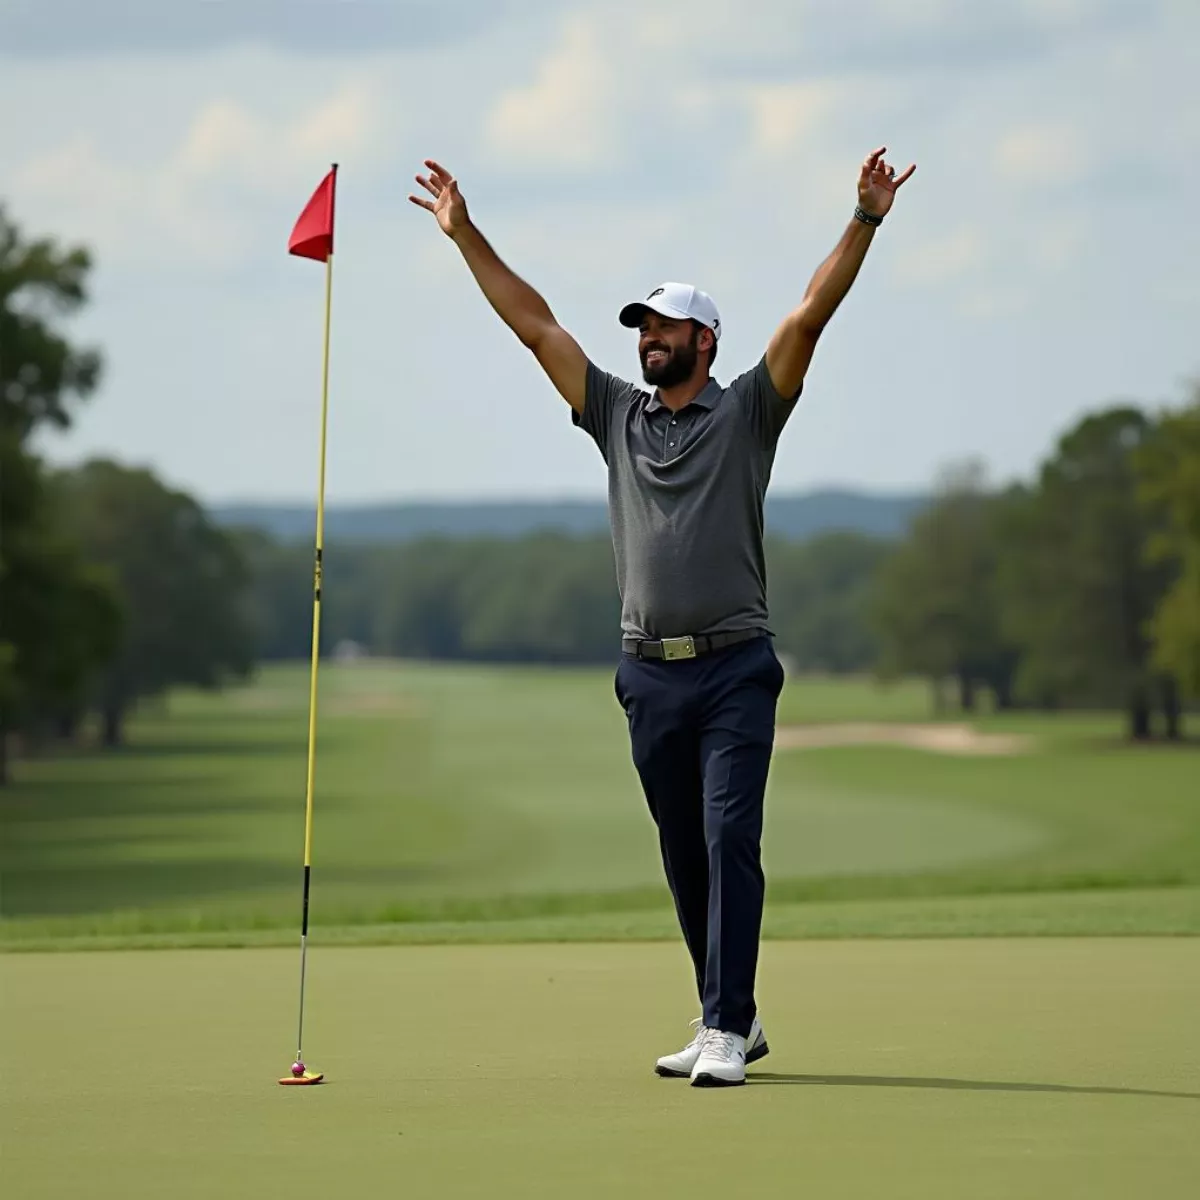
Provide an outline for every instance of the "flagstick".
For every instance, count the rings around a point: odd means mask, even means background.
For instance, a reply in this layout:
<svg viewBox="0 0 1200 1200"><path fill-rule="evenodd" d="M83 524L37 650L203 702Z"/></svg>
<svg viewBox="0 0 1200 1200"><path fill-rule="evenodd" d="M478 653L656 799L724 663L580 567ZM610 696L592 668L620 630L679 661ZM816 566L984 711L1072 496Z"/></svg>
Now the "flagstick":
<svg viewBox="0 0 1200 1200"><path fill-rule="evenodd" d="M309 712L302 925L300 977L300 994L297 1063L303 1063L302 1041L303 1033L305 977L310 890L317 703L317 681L319 654L326 463L326 449L333 255L331 250L326 259L326 284L318 495L314 571L314 591Z"/></svg>

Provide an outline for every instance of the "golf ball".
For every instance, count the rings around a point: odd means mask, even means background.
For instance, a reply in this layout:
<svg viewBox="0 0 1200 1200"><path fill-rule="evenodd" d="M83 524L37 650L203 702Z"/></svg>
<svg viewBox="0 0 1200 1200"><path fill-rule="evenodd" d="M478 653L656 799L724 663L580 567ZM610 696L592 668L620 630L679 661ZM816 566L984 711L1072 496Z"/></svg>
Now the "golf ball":
<svg viewBox="0 0 1200 1200"><path fill-rule="evenodd" d="M305 1064L300 1061L295 1061L291 1067L291 1072L295 1077L299 1077L303 1076L306 1070Z"/></svg>

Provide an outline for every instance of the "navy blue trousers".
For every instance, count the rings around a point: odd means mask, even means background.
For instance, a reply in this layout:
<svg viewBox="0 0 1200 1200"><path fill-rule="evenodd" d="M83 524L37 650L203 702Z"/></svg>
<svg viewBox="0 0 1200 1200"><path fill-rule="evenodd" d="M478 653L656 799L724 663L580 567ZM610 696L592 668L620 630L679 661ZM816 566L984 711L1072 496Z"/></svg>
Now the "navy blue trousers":
<svg viewBox="0 0 1200 1200"><path fill-rule="evenodd" d="M628 719L633 757L658 834L665 874L692 961L705 1025L747 1036L756 1013L755 984L764 895L760 850L765 790L774 738L776 707L785 676L770 638L764 636L692 659L665 662L622 655L614 688Z"/></svg>

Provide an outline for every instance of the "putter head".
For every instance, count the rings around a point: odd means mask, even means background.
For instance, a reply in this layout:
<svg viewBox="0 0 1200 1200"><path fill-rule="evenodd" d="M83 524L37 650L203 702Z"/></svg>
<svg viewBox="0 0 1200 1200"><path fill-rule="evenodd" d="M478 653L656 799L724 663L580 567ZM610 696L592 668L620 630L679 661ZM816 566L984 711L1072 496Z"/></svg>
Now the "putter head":
<svg viewBox="0 0 1200 1200"><path fill-rule="evenodd" d="M289 1075L278 1079L279 1085L292 1086L300 1086L320 1084L324 1078L323 1073L316 1073L306 1070L300 1075Z"/></svg>

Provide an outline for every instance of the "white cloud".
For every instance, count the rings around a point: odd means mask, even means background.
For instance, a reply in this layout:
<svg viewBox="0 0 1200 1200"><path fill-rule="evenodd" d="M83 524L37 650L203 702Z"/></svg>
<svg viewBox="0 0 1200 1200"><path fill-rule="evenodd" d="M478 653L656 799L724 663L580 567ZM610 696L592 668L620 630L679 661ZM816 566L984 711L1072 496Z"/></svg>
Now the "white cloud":
<svg viewBox="0 0 1200 1200"><path fill-rule="evenodd" d="M608 202L519 216L505 223L502 235L507 254L536 279L554 278L575 280L573 292L589 291L612 298L631 289L634 296L642 294L651 285L651 276L671 269L667 260L673 256L677 273L696 268L695 253L679 254L678 233L683 219L672 205L659 202Z"/></svg>
<svg viewBox="0 0 1200 1200"><path fill-rule="evenodd" d="M986 236L979 227L961 226L956 229L921 240L902 245L895 257L895 271L898 279L907 284L922 286L940 286L968 278L985 267L988 258Z"/></svg>
<svg viewBox="0 0 1200 1200"><path fill-rule="evenodd" d="M1027 308L1029 290L1019 285L1008 285L984 280L964 294L958 308L963 315L979 320L993 320L1017 315Z"/></svg>
<svg viewBox="0 0 1200 1200"><path fill-rule="evenodd" d="M379 110L371 80L356 79L292 118L273 118L224 97L206 104L193 120L180 147L159 168L160 177L169 185L192 186L199 182L219 184L236 179L238 187L271 196L293 196L307 183L316 184L318 175L332 160L352 158L358 170L379 160L381 131L373 114Z"/></svg>
<svg viewBox="0 0 1200 1200"><path fill-rule="evenodd" d="M843 91L837 83L821 82L788 82L748 87L743 98L749 108L752 122L752 151L769 157L795 154L799 146L810 139L830 118Z"/></svg>
<svg viewBox="0 0 1200 1200"><path fill-rule="evenodd" d="M498 99L486 122L486 138L492 155L503 158L531 159L562 169L597 169L615 154L616 140L609 99L618 82L602 47L598 22L590 16L576 13L565 21L560 42L538 65L533 82L507 91Z"/></svg>
<svg viewBox="0 0 1200 1200"><path fill-rule="evenodd" d="M247 211L245 196L295 200L296 213L335 155L351 155L368 168L378 148L369 81L350 82L292 118L273 118L225 96L205 102L182 131L174 147L157 161L134 163L120 160L116 144L104 145L96 134L72 136L61 145L30 158L14 172L15 187L26 206L38 209L41 221L68 227L97 244L104 261L124 259L145 263L184 260L213 269L241 260L253 247L257 211Z"/></svg>
<svg viewBox="0 0 1200 1200"><path fill-rule="evenodd" d="M197 116L175 158L175 165L185 174L202 177L213 175L233 164L243 165L251 161L266 139L265 124L237 103L226 99L219 99L208 104Z"/></svg>
<svg viewBox="0 0 1200 1200"><path fill-rule="evenodd" d="M1067 124L1043 124L1039 123L1010 130L1001 137L995 148L993 157L996 169L1002 177L1016 184L1062 184L1076 179L1085 165L1085 154L1080 135Z"/></svg>
<svg viewBox="0 0 1200 1200"><path fill-rule="evenodd" d="M989 8L961 0L869 0L853 15L825 0L571 0L552 17L499 18L484 36L378 56L335 50L320 58L259 50L7 63L0 78L1 192L23 225L97 246L96 303L83 318L114 364L103 393L64 445L151 458L202 493L309 494L312 425L296 419L296 396L310 405L319 357L319 283L281 253L290 223L331 158L346 166L335 323L337 411L331 446L331 496L603 488L599 464L430 219L403 200L425 154L441 158L459 174L472 209L503 256L546 295L566 324L614 370L634 363L615 308L661 278L690 278L715 293L726 315L725 372L750 363L849 221L861 155L886 141L898 165L919 164L822 349L809 400L779 454L775 486L786 489L822 480L921 482L938 459L985 448L997 473L1017 471L1074 412L1116 390L1155 395L1196 366L1191 271L1200 249L1190 225L1177 223L1174 254L1145 256L1143 232L1200 190L1200 109L1193 103L1196 0L1019 0ZM879 362L896 372L895 394L878 394ZM42 97L36 123L15 119L30 95ZM181 413L191 422L186 437L162 432Z"/></svg>
<svg viewBox="0 0 1200 1200"><path fill-rule="evenodd" d="M133 197L125 194L130 175L100 153L93 138L80 135L29 161L16 172L16 187L51 200L56 197L75 195L86 196L93 207L114 208L126 205Z"/></svg>
<svg viewBox="0 0 1200 1200"><path fill-rule="evenodd" d="M1088 0L1021 0L1019 7L1025 19L1036 24L1051 28L1066 28L1079 25L1087 16Z"/></svg>
<svg viewBox="0 0 1200 1200"><path fill-rule="evenodd" d="M938 28L961 14L961 3L957 0L875 0L871 6L870 19L881 20L895 28L925 31Z"/></svg>
<svg viewBox="0 0 1200 1200"><path fill-rule="evenodd" d="M1085 214L1073 214L1069 216L1045 217L1032 233L1030 240L1031 253L1044 270L1051 273L1061 272L1074 263L1082 253L1090 238L1089 220Z"/></svg>

